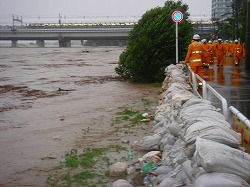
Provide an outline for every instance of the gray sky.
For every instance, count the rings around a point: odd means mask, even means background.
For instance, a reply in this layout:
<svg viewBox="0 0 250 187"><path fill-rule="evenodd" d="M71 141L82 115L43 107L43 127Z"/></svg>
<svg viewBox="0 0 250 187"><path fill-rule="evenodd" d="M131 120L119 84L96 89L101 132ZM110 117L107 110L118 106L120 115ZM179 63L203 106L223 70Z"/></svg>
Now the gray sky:
<svg viewBox="0 0 250 187"><path fill-rule="evenodd" d="M41 20L46 17L47 18L58 18L60 13L63 21L68 21L71 19L79 19L85 16L87 17L90 16L124 16L139 17L145 13L148 10L155 7L164 5L165 0L0 0L0 23L12 21L12 14L23 16L23 22L29 22L31 19L36 20ZM183 2L189 5L189 11L191 15L191 19L199 20L202 19L209 19L211 16L211 0L183 0Z"/></svg>

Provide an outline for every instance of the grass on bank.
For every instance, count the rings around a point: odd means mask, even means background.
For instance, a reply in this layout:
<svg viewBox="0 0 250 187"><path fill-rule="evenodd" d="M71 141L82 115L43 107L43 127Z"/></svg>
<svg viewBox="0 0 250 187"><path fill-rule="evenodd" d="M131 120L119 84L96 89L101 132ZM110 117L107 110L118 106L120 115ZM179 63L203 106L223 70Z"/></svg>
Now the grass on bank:
<svg viewBox="0 0 250 187"><path fill-rule="evenodd" d="M50 173L51 173L47 178L47 185L52 187L69 187L73 186L96 187L108 187L108 183L110 182L111 178L108 171L108 166L119 161L127 161L127 158L122 155L126 155L128 148L117 144L109 146L98 148L88 148L84 149L82 153L79 153L77 149L72 149L65 153L63 161L57 166L52 169ZM144 130L142 119L143 119L142 114L149 111L149 107L154 103L148 99L142 98L141 102L143 106L143 111L135 110L130 108L126 108L122 111L117 112L112 124L119 132L126 134L137 134L139 127L141 131ZM41 160L49 160L54 159L51 157L45 157ZM114 154L118 155L115 159L113 156ZM83 131L89 132L89 128Z"/></svg>
<svg viewBox="0 0 250 187"><path fill-rule="evenodd" d="M127 151L127 148L119 145L112 145L107 147L97 148L89 148L85 149L82 153L78 153L77 149L72 149L68 152L66 152L64 156L64 160L58 166L54 167L51 173L47 178L46 184L49 186L67 187L74 186L80 186L78 185L89 187L95 187L97 183L100 186L106 186L107 178L109 174L107 170L105 170L109 165L113 164L112 160L106 154L115 153L120 153L123 151ZM124 159L126 158L121 158Z"/></svg>

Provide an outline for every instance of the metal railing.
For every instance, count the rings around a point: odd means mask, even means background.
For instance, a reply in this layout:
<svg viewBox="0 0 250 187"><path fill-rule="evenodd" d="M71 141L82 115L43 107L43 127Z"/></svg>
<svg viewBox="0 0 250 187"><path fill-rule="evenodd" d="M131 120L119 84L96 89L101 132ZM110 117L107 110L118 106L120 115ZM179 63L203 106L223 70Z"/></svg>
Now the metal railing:
<svg viewBox="0 0 250 187"><path fill-rule="evenodd" d="M210 91L215 97L221 101L221 106L222 112L227 121L230 121L231 119L232 114L236 115L240 120L242 122L250 129L250 123L249 119L245 117L242 113L235 108L236 107L230 106L228 109L228 104L226 99L222 96L214 89L208 84L207 84L205 80L204 80L198 75L194 73L191 69L189 65L187 67L189 78L189 80L192 86L194 94L200 98L202 98L208 100L208 91ZM202 83L202 96L198 91L198 83L197 79L198 80Z"/></svg>

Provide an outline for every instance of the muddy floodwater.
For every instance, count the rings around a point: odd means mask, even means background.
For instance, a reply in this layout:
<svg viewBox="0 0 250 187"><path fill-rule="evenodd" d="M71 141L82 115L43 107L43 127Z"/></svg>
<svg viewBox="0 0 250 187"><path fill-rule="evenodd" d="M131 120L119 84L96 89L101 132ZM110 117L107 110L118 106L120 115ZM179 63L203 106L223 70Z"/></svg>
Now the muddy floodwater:
<svg viewBox="0 0 250 187"><path fill-rule="evenodd" d="M110 125L117 112L127 107L139 110L143 107L141 101L142 98L152 101L157 106L157 101L160 89L149 84L134 84L120 80L114 69L117 64L119 56L124 49L120 47L77 47L73 48L0 48L0 158L0 186L46 186L46 179L52 166L58 164L65 151L75 148L93 147L108 144L110 143L106 140L114 134L114 128ZM46 162L41 160L41 158L51 156L57 159ZM83 134L84 129L88 129L88 133Z"/></svg>

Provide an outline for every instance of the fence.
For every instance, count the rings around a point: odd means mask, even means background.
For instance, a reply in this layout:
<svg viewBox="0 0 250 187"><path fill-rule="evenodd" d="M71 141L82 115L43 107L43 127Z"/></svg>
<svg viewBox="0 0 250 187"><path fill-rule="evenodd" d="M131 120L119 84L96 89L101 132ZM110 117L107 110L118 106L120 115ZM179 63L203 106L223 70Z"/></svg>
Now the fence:
<svg viewBox="0 0 250 187"><path fill-rule="evenodd" d="M241 133L242 137L242 145L246 150L246 152L250 153L250 122L248 118L246 117L239 111L234 107L232 106L228 107L228 105L227 100L223 97L200 77L200 76L194 73L191 69L189 65L188 64L187 68L190 84L192 85L193 91L194 94L201 98L208 100L208 92L209 92L214 95L217 99L221 101L221 106L222 112L228 122L230 123L232 128L237 132ZM199 85L198 81L201 83L202 87L202 94L198 91L199 90Z"/></svg>

